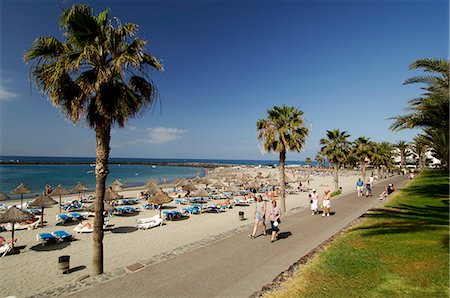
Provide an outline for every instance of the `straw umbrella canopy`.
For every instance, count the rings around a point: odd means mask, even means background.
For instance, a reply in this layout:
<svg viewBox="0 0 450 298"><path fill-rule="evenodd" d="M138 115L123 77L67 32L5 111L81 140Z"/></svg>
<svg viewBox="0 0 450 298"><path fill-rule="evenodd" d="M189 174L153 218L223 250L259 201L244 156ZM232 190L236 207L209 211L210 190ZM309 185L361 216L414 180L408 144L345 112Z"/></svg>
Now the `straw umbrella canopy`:
<svg viewBox="0 0 450 298"><path fill-rule="evenodd" d="M175 184L175 187L182 187L190 183L185 179L184 178L180 180Z"/></svg>
<svg viewBox="0 0 450 298"><path fill-rule="evenodd" d="M0 201L11 200L11 198L9 196L2 192L0 192Z"/></svg>
<svg viewBox="0 0 450 298"><path fill-rule="evenodd" d="M45 195L40 195L30 203L31 208L32 207L41 208L41 227L43 227L44 209L44 208L48 208L54 205L55 205L59 204L49 196Z"/></svg>
<svg viewBox="0 0 450 298"><path fill-rule="evenodd" d="M52 192L52 196L59 196L59 211L61 214L61 196L69 194L70 193L59 184Z"/></svg>
<svg viewBox="0 0 450 298"><path fill-rule="evenodd" d="M110 188L111 186L112 190L118 192L116 191L120 191L122 190L124 186L122 182L121 182L117 179L116 179L111 183Z"/></svg>
<svg viewBox="0 0 450 298"><path fill-rule="evenodd" d="M279 185L279 183L276 179L272 178L268 180L267 183L269 186L275 186Z"/></svg>
<svg viewBox="0 0 450 298"><path fill-rule="evenodd" d="M146 188L150 186L154 186L154 185L158 186L158 183L153 179L149 179L144 186L144 188Z"/></svg>
<svg viewBox="0 0 450 298"><path fill-rule="evenodd" d="M14 236L15 226L14 228L15 223L19 223L30 219L34 217L30 214L25 213L13 205L11 208L9 208L6 212L1 215L0 216L0 223L12 223L12 239L11 243L13 248L14 248Z"/></svg>
<svg viewBox="0 0 450 298"><path fill-rule="evenodd" d="M145 193L146 194L150 195L154 195L161 191L162 191L160 187L156 184L152 184L148 186L144 189L146 190Z"/></svg>
<svg viewBox="0 0 450 298"><path fill-rule="evenodd" d="M107 212L111 212L115 210L115 209L116 208L107 202L103 202L104 204L104 211ZM93 203L84 207L82 208L87 211L94 212L95 210L95 203Z"/></svg>
<svg viewBox="0 0 450 298"><path fill-rule="evenodd" d="M160 209L160 216L162 219L162 215L161 206L170 202L174 199L170 197L167 194L162 191L160 191L152 197L148 199L148 202L154 205L156 205L160 206L159 211Z"/></svg>
<svg viewBox="0 0 450 298"><path fill-rule="evenodd" d="M123 196L118 194L118 193L114 191L110 186L105 192L104 197L104 201L108 201L106 202L117 200L123 198Z"/></svg>
<svg viewBox="0 0 450 298"><path fill-rule="evenodd" d="M77 185L70 191L75 192L79 194L79 198L81 196L81 192L87 191L87 187L84 185L79 181L78 181Z"/></svg>
<svg viewBox="0 0 450 298"><path fill-rule="evenodd" d="M235 193L239 192L240 190L235 184L231 184L228 188L225 189L230 192Z"/></svg>
<svg viewBox="0 0 450 298"><path fill-rule="evenodd" d="M23 194L27 194L32 193L32 189L31 189L24 184L22 183L10 192L12 194L20 194L21 196L21 209L23 209Z"/></svg>
<svg viewBox="0 0 450 298"><path fill-rule="evenodd" d="M223 188L227 187L226 186L221 180L217 180L212 186L218 189Z"/></svg>
<svg viewBox="0 0 450 298"><path fill-rule="evenodd" d="M190 184L187 184L183 186L182 185L182 190L187 191L196 191L197 189L194 185L189 183Z"/></svg>
<svg viewBox="0 0 450 298"><path fill-rule="evenodd" d="M210 195L205 189L201 188L202 189L198 189L193 195L194 196L203 198L206 197L210 197Z"/></svg>
<svg viewBox="0 0 450 298"><path fill-rule="evenodd" d="M261 184L261 181L257 180L253 180L255 181L250 182L248 186L248 188L252 188L256 189L260 188Z"/></svg>
<svg viewBox="0 0 450 298"><path fill-rule="evenodd" d="M288 183L293 183L294 182L290 177L286 175L285 178L285 182Z"/></svg>

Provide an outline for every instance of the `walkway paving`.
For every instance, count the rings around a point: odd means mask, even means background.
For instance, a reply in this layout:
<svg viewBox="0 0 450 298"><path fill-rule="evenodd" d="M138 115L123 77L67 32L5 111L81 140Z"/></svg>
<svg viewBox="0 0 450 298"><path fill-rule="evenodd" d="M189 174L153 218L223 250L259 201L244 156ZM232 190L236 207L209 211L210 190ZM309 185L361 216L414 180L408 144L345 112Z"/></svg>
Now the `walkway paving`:
<svg viewBox="0 0 450 298"><path fill-rule="evenodd" d="M369 198L364 197L358 198L355 193L347 194L333 201L332 212L336 213L329 217L313 216L306 210L283 217L280 226L280 231L283 238L271 244L269 236L260 236L253 240L248 237L249 231L243 232L173 258L153 265L131 274L98 285L77 293L71 297L248 297L270 282L281 272L353 221L380 202L377 196L389 183L393 183L397 188L407 182L408 176L397 176L378 183L374 186L374 196Z"/></svg>

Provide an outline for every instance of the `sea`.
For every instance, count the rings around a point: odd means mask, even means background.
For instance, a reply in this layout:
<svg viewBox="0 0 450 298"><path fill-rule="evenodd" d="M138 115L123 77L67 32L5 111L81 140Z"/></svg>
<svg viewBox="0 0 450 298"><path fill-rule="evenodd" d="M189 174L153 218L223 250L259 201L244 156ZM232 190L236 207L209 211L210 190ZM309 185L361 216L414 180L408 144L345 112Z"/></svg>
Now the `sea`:
<svg viewBox="0 0 450 298"><path fill-rule="evenodd" d="M0 156L0 161L7 162L15 162L11 164L0 164L0 191L15 199L19 198L19 195L11 195L10 192L22 182L34 191L28 197L43 193L46 184L50 184L53 188L60 184L69 191L79 182L83 183L91 192L95 189L95 177L94 170L95 158L77 157L50 157L28 156ZM118 178L126 188L145 184L149 179L153 179L160 183L169 183L178 178L192 178L205 175L207 168L188 166L192 164L239 165L277 165L279 161L269 160L232 160L210 159L159 159L137 158L110 158L109 173L107 180L107 186ZM287 161L286 165L305 165L304 161ZM160 163L166 163L177 164L177 166L158 165ZM64 163L66 162L71 164L48 164L51 163ZM153 165L148 163L157 163Z"/></svg>

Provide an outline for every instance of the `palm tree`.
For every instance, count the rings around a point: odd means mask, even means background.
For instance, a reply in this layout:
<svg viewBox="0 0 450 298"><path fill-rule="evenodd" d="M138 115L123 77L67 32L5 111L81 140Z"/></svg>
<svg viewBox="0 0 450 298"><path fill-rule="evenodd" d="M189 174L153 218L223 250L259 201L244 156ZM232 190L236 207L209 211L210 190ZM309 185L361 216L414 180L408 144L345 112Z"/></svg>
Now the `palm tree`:
<svg viewBox="0 0 450 298"><path fill-rule="evenodd" d="M315 161L320 164L321 164L321 168L324 168L325 158L321 152L320 152L316 154L315 157Z"/></svg>
<svg viewBox="0 0 450 298"><path fill-rule="evenodd" d="M382 142L380 143L373 143L373 152L371 161L372 165L378 169L378 177L381 179L384 175L383 170L384 168L388 169L390 166L392 158L392 149L391 145L387 142Z"/></svg>
<svg viewBox="0 0 450 298"><path fill-rule="evenodd" d="M313 162L312 161L310 157L307 157L305 161L306 164L309 165Z"/></svg>
<svg viewBox="0 0 450 298"><path fill-rule="evenodd" d="M353 143L351 151L351 154L359 161L361 168L361 172L363 181L366 182L366 161L371 159L373 155L373 144L368 137L362 136L363 137L358 137Z"/></svg>
<svg viewBox="0 0 450 298"><path fill-rule="evenodd" d="M282 211L286 213L285 198L285 166L286 152L291 151L295 151L299 152L305 145L305 140L309 132L309 130L304 126L304 122L302 117L304 113L296 108L284 105L280 107L275 105L271 110L267 110L268 118L266 119L259 119L256 125L259 132L258 140L263 142L263 147L265 151L279 152L280 166L281 207Z"/></svg>
<svg viewBox="0 0 450 298"><path fill-rule="evenodd" d="M413 154L414 154L418 161L418 167L419 169L423 169L425 167L426 157L427 144L428 142L425 137L425 136L420 134L413 138L413 142L411 145L411 150Z"/></svg>
<svg viewBox="0 0 450 298"><path fill-rule="evenodd" d="M423 69L426 72L431 74L413 77L405 81L404 84L413 84L417 83L426 85L421 89L426 91L420 97L409 100L409 113L405 115L393 117L394 123L390 126L391 130L396 131L404 129L419 128L423 129L431 148L440 147L436 150L432 150L436 158L441 159L443 166L448 166L449 152L449 123L450 119L449 115L450 97L449 90L450 68L450 64L448 60L440 59L419 59L410 65L409 70Z"/></svg>
<svg viewBox="0 0 450 298"><path fill-rule="evenodd" d="M32 61L31 71L40 92L46 94L54 106L63 111L70 121L77 123L84 118L89 127L94 129L96 137L96 196L93 241L93 274L97 275L103 273L103 219L105 184L108 173L111 127L123 127L129 118L142 114L146 108L153 104L157 96L157 89L149 78L148 71L152 69L163 71L163 66L155 57L144 51L146 41L137 37L137 25L132 23L121 24L116 17L116 24L110 20L108 9L94 16L93 9L85 5L75 5L61 13L60 24L66 39L61 41L54 37L38 37L24 57L24 61Z"/></svg>
<svg viewBox="0 0 450 298"><path fill-rule="evenodd" d="M406 163L406 157L409 156L408 143L404 140L400 140L395 143L394 146L398 151L398 155L400 156L400 168L402 169L405 167Z"/></svg>
<svg viewBox="0 0 450 298"><path fill-rule="evenodd" d="M335 191L339 191L338 170L340 165L344 163L347 157L349 150L350 142L346 139L351 136L345 131L341 132L338 128L331 131L327 131L327 138L320 139L321 150L322 154L327 157L329 163L332 163L334 168L333 173L335 187Z"/></svg>

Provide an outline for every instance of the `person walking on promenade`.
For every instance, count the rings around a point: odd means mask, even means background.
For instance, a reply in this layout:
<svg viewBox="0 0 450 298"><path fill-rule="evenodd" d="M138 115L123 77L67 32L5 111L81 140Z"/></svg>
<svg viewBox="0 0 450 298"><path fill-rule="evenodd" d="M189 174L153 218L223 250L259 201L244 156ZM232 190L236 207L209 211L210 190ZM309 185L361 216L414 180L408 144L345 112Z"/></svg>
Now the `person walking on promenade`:
<svg viewBox="0 0 450 298"><path fill-rule="evenodd" d="M366 188L366 197L372 196L372 182L371 184L370 179L371 178L367 179Z"/></svg>
<svg viewBox="0 0 450 298"><path fill-rule="evenodd" d="M272 206L269 212L269 218L271 225L271 243L272 243L276 240L278 236L280 219L281 213L279 207L277 207L277 203L276 200L272 200Z"/></svg>
<svg viewBox="0 0 450 298"><path fill-rule="evenodd" d="M358 197L362 197L363 195L363 186L364 184L362 180L360 179L362 178L358 178L358 181L356 183L357 195Z"/></svg>
<svg viewBox="0 0 450 298"><path fill-rule="evenodd" d="M248 236L252 239L254 239L259 225L262 223L264 230L263 234L265 237L266 233L265 215L266 213L266 202L263 201L261 195L259 195L255 198L257 198L256 205L255 204L254 218L255 222L252 234Z"/></svg>
<svg viewBox="0 0 450 298"><path fill-rule="evenodd" d="M319 196L315 189L313 189L312 192L312 194L310 194L311 199L310 200L312 215L318 214L318 212Z"/></svg>
<svg viewBox="0 0 450 298"><path fill-rule="evenodd" d="M325 190L322 204L323 206L323 212L322 216L330 216L331 201L330 190Z"/></svg>

